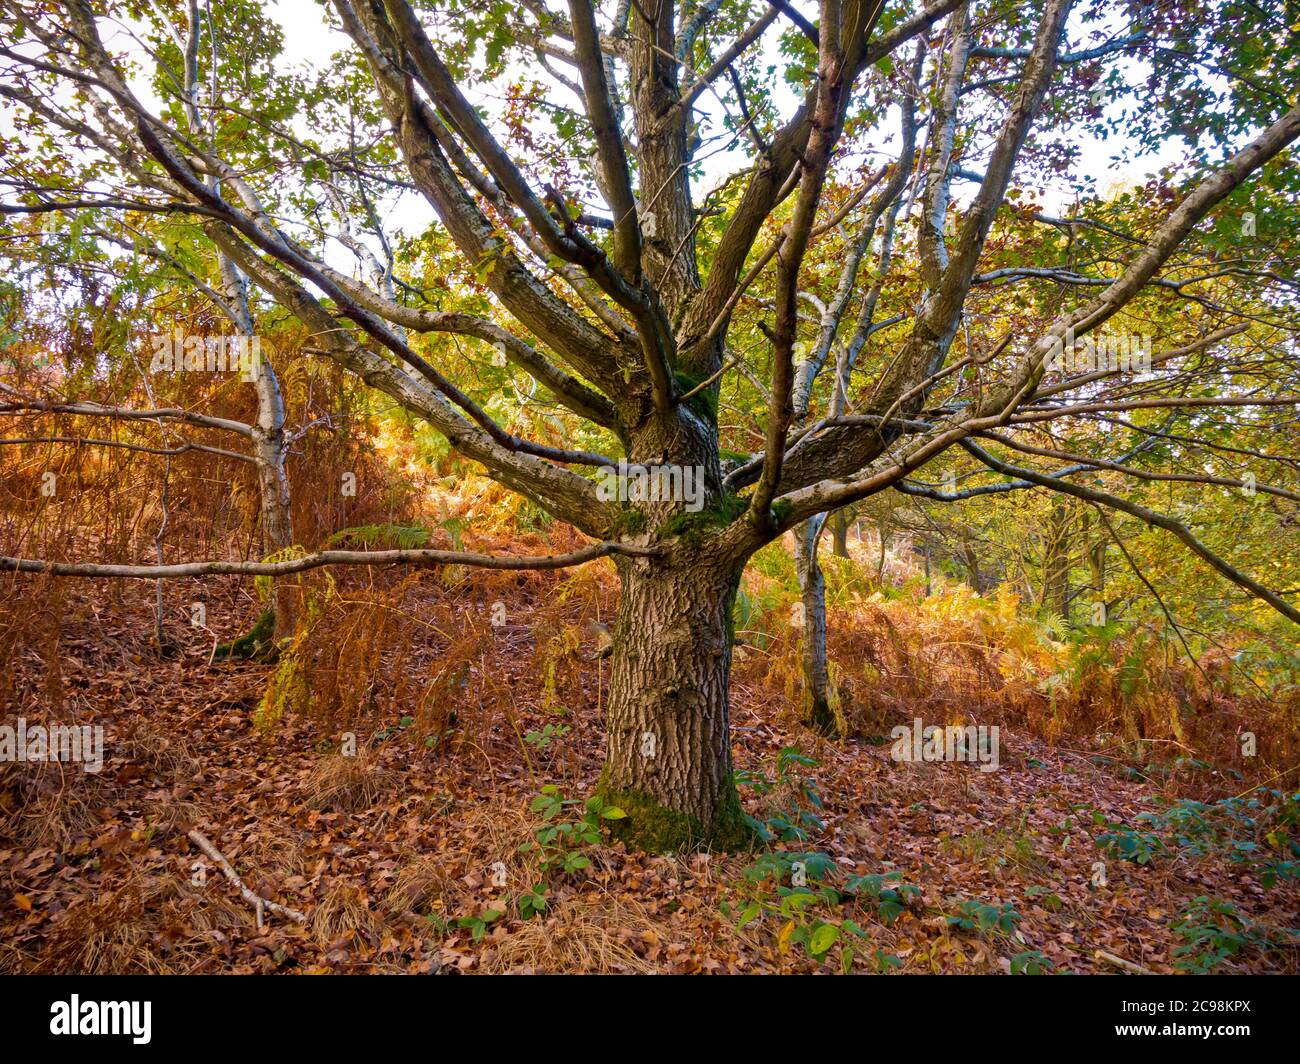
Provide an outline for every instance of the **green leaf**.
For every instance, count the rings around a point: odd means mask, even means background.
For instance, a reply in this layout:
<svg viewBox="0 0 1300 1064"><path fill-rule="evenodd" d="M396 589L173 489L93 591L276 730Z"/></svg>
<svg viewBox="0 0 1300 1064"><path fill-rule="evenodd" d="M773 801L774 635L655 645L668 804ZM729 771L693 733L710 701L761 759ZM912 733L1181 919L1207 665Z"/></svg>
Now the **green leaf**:
<svg viewBox="0 0 1300 1064"><path fill-rule="evenodd" d="M881 919L885 924L892 924L905 910L904 906L894 901L886 900L881 902L878 908L878 912Z"/></svg>
<svg viewBox="0 0 1300 1064"><path fill-rule="evenodd" d="M831 924L821 924L813 933L808 946L809 953L815 956L824 955L838 939L840 934L838 926Z"/></svg>

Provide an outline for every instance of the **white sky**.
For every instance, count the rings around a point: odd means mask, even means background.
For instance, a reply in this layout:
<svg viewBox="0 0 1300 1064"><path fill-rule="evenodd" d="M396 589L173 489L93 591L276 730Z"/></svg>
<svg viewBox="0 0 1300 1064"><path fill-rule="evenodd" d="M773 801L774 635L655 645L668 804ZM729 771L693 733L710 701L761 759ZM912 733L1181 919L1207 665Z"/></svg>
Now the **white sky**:
<svg viewBox="0 0 1300 1064"><path fill-rule="evenodd" d="M351 47L350 39L328 27L324 12L315 0L269 0L268 12L284 31L286 60L311 66L338 50ZM1145 156L1123 166L1115 157L1132 145L1120 136L1108 141L1082 134L1076 142L1080 152L1078 172L1095 177L1101 191L1138 184L1182 155L1182 145L1174 141L1157 154ZM407 195L388 217L409 235L417 232L434 217L422 199ZM705 186L712 186L745 163L745 143L732 152L717 154L705 162ZM1043 192L1041 202L1048 211L1064 211L1075 198L1075 189L1064 182ZM791 113L796 105L794 93L782 82L774 87L776 102L784 115ZM887 137L878 146L884 151L896 146L897 113L893 113L883 125ZM491 115L500 108L493 98L471 91L467 93ZM775 61L779 22L769 29L762 40ZM973 194L975 185L959 181L954 184L954 195L958 202ZM1121 116L1121 104L1111 104L1107 110L1108 119ZM696 106L707 112L712 99L705 93ZM1081 35L1076 22L1067 34L1067 40L1078 40ZM796 6L815 13L815 7L806 0L797 0ZM568 91L557 85L555 93L568 98ZM1129 69L1133 78L1141 74L1135 66ZM720 113L716 101L712 101L714 113ZM697 201L707 188L697 189Z"/></svg>
<svg viewBox="0 0 1300 1064"><path fill-rule="evenodd" d="M329 27L325 12L318 0L267 0L267 12L284 31L284 61L291 66L311 69L323 65L334 52L353 47L348 37ZM1165 145L1158 154L1144 156L1122 166L1114 158L1133 145L1121 135L1105 142L1080 130L1075 140L1081 154L1077 172L1095 178L1101 191L1140 183L1162 167L1180 159L1184 146L1176 140ZM433 219L432 211L422 197L406 193L398 200L381 206L391 237L394 227L409 237L420 233ZM712 154L703 161L704 180L696 190L697 203L708 189L746 164L749 145L743 142L731 151ZM1043 191L1039 200L1049 212L1066 213L1078 192L1067 180ZM506 79L499 79L492 86L467 89L467 94L490 115L501 113L500 88ZM881 140L874 146L889 157L897 150L897 110L882 123ZM773 87L773 102L784 116L792 112L797 104L794 93L780 78ZM336 244L326 250L327 258L338 268L350 273L356 263L352 254ZM109 47L139 51L124 29L103 26ZM722 109L708 92L697 101L696 108L704 113L705 135L710 116L719 117ZM779 33L778 22L761 39L767 60L780 64L775 45ZM132 85L146 105L158 104L147 80L136 78ZM967 181L954 182L954 197L959 204L974 193L975 186ZM1076 22L1067 31L1067 47L1084 36ZM566 88L554 85L555 96L576 104ZM303 133L310 130L310 115L302 115L296 124ZM1121 118L1122 104L1111 103L1107 117ZM1132 81L1141 76L1143 71L1133 63L1126 71ZM813 12L811 0L796 0L797 6ZM7 133L13 130L7 113L0 122ZM1112 31L1121 33L1124 27L1117 25Z"/></svg>

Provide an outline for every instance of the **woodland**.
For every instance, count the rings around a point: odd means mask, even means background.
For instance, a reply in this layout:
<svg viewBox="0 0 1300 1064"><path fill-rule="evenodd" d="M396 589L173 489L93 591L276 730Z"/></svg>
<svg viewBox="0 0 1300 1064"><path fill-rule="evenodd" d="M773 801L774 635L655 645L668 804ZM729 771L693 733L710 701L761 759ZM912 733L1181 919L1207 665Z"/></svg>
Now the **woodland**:
<svg viewBox="0 0 1300 1064"><path fill-rule="evenodd" d="M11 974L1295 974L1300 962L1300 8L1286 0L0 0L0 972Z"/></svg>

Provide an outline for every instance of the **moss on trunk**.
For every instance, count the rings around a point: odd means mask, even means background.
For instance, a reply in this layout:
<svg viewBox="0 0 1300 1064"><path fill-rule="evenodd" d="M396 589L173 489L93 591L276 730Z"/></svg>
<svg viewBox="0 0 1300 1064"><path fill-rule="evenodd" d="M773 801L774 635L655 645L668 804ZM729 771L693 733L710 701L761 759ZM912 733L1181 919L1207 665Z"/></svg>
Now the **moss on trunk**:
<svg viewBox="0 0 1300 1064"><path fill-rule="evenodd" d="M702 850L734 852L753 849L759 842L758 836L742 809L734 785L728 788L710 824L704 825L693 815L667 808L642 791L605 791L602 778L600 795L608 804L618 806L628 815L624 818L608 822L613 837L624 841L630 846L652 853L684 852Z"/></svg>
<svg viewBox="0 0 1300 1064"><path fill-rule="evenodd" d="M255 625L248 633L229 643L219 645L214 652L214 660L223 660L233 658L261 661L273 661L276 654L275 639L276 619L274 610L268 609L262 613Z"/></svg>

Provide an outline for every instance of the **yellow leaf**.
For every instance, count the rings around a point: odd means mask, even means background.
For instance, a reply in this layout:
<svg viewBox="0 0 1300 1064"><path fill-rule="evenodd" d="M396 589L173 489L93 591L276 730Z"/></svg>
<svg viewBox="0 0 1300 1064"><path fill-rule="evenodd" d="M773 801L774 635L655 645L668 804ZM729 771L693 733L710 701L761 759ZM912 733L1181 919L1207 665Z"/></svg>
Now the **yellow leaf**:
<svg viewBox="0 0 1300 1064"><path fill-rule="evenodd" d="M21 893L14 893L13 898L16 905L25 912L31 912L33 908L32 900L27 896Z"/></svg>
<svg viewBox="0 0 1300 1064"><path fill-rule="evenodd" d="M780 953L784 954L788 953L790 948L789 941L792 934L795 928L795 920L790 920L781 928L778 937L778 948Z"/></svg>

